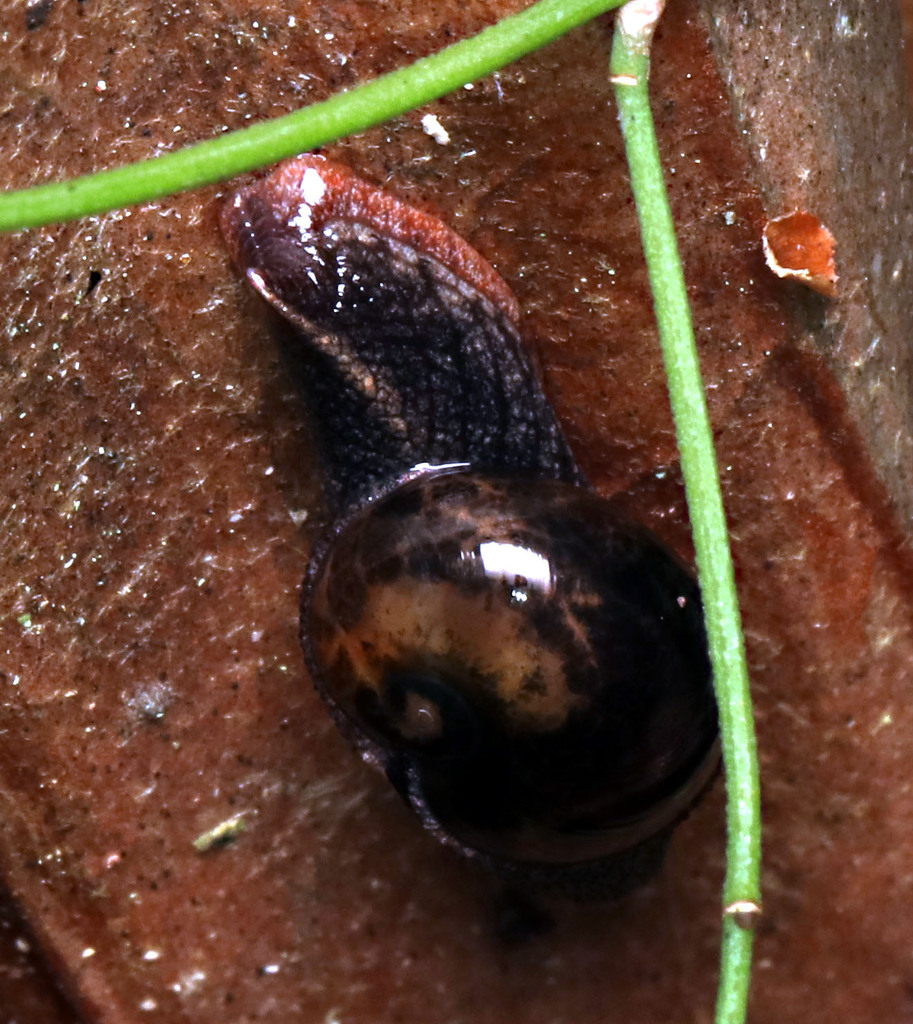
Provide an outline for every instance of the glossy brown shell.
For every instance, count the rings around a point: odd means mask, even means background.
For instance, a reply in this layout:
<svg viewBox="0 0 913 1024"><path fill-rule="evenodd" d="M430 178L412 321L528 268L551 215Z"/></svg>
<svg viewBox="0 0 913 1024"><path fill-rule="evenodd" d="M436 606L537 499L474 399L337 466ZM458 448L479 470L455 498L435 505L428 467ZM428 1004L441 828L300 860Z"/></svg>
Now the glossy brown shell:
<svg viewBox="0 0 913 1024"><path fill-rule="evenodd" d="M507 479L453 471L422 474L369 505L342 525L315 564L304 605L301 637L322 692L366 752L381 764L431 825L469 849L512 860L568 863L593 859L631 847L668 827L685 813L716 767L716 718L697 587L689 571L658 540L592 492L560 481Z"/></svg>

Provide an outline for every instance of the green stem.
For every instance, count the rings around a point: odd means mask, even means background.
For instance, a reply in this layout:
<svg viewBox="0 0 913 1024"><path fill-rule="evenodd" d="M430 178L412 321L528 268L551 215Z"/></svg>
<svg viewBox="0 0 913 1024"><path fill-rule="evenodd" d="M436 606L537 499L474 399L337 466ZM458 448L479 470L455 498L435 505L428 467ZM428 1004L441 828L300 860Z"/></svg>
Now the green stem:
<svg viewBox="0 0 913 1024"><path fill-rule="evenodd" d="M648 98L649 50L653 26L662 5L650 0L633 0L617 18L610 68L614 84L656 313L693 532L719 709L727 789L727 850L720 988L717 1007L717 1024L740 1024L745 1018L750 978L754 920L760 907L760 784L746 660L724 509L710 423L690 314L689 304ZM741 913L732 912L735 904L741 904Z"/></svg>
<svg viewBox="0 0 913 1024"><path fill-rule="evenodd" d="M482 77L543 46L598 15L619 7L625 0L541 0L533 6L431 56L348 91L289 114L158 157L73 180L0 194L0 231L10 231L81 217L151 200L219 181L331 142L407 112Z"/></svg>

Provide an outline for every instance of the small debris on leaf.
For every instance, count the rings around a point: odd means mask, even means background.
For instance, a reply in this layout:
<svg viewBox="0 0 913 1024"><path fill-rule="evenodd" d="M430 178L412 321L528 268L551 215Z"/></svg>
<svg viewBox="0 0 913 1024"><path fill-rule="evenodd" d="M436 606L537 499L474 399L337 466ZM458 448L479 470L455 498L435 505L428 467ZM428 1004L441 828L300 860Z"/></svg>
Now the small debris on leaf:
<svg viewBox="0 0 913 1024"><path fill-rule="evenodd" d="M194 848L201 853L227 846L236 840L247 828L243 813L239 813L223 821L214 827L202 833L193 840Z"/></svg>
<svg viewBox="0 0 913 1024"><path fill-rule="evenodd" d="M805 211L795 211L767 221L763 234L763 247L766 261L771 270L779 277L793 279L828 297L834 297L837 292L836 285L838 280L834 258L836 243L834 237L826 226L814 215Z"/></svg>

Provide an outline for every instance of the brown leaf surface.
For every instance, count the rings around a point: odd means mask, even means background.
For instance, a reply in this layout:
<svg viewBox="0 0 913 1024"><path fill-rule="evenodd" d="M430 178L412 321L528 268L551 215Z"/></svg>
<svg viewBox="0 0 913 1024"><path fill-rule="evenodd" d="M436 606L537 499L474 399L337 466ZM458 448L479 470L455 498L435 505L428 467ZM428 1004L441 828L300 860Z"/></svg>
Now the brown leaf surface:
<svg viewBox="0 0 913 1024"><path fill-rule="evenodd" d="M553 929L513 946L498 936L499 888L422 833L382 780L363 767L337 735L306 678L296 638L297 589L320 516L319 479L298 408L250 296L231 270L215 224L224 188L3 240L5 335L0 361L0 498L5 530L0 628L0 867L25 919L84 1021L466 1022L709 1022L715 994L723 832L719 789L679 831L661 877L618 907L547 905ZM906 689L913 655L909 558L895 514L897 482L841 368L873 341L861 286L840 305L841 323L856 324L849 358L838 366L822 352L832 324L815 298L803 305L762 264L761 226L778 212L741 143L703 24L690 2L673 0L656 46L654 100L715 422L745 610L765 774L766 878L752 1021L902 1021L911 1011L909 895L913 809L905 793L913 744ZM676 457L637 235L605 72L607 24L599 23L431 108L451 136L442 146L410 115L333 150L362 173L411 200L430 203L500 269L519 297L550 388L587 471L687 550ZM421 3L140 3L56 0L34 28L34 5L10 4L0 15L9 53L1 74L4 184L25 184L122 162L286 110L437 48L494 20L513 5L480 0L447 10ZM11 968L0 971L0 1022L76 1019ZM193 839L240 814L246 826L231 845L198 852ZM898 194L879 207L875 172L860 185L876 220L907 210ZM885 6L863 21L868 45L899 36ZM838 218L822 212L848 262L860 249ZM840 112L847 132L867 114Z"/></svg>

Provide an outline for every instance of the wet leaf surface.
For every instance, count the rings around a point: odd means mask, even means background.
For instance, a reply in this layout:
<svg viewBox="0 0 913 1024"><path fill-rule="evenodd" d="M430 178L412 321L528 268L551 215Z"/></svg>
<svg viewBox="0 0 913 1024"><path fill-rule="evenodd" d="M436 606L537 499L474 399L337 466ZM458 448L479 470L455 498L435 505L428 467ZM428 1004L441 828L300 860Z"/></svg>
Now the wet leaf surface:
<svg viewBox="0 0 913 1024"><path fill-rule="evenodd" d="M518 927L497 885L422 833L382 780L357 761L330 723L306 676L297 641L297 590L323 509L307 428L255 303L232 271L215 223L227 186L79 223L2 238L4 335L0 358L0 500L6 540L0 572L0 869L53 975L85 1021L472 1021L709 1021L715 993L723 831L719 788L678 832L661 877L615 908L546 903L519 917L551 927ZM755 136L739 136L702 20L682 1L669 10L655 53L655 104L720 450L757 700L765 794L765 917L759 931L753 1021L902 1021L911 1011L909 892L913 871L908 774L913 738L906 691L913 651L909 553L897 509L904 461L882 438L903 433L903 361L877 362L857 378L879 422L861 416L851 365L881 336L882 351L895 352L904 309L878 305L886 330L872 329L867 296L889 286L859 256L899 195L879 207L877 167L858 185L873 211L860 236L815 204L837 239L840 276L856 282L836 312L778 280L764 267L760 232L773 209L771 185L760 184ZM431 206L499 268L518 296L550 390L587 472L688 553L683 505L645 279L605 71L607 26L603 21L431 108L451 140L442 145L413 114L334 149L334 155L404 198ZM480 0L445 13L426 4L304 3L113 4L93 0L49 5L43 24L27 28L25 3L0 13L9 53L0 77L4 184L26 184L126 161L289 109L471 33L512 7ZM11 938L0 976L0 1020L73 1021ZM873 40L898 38L882 9L858 22ZM230 844L199 844L230 819L245 821Z"/></svg>

